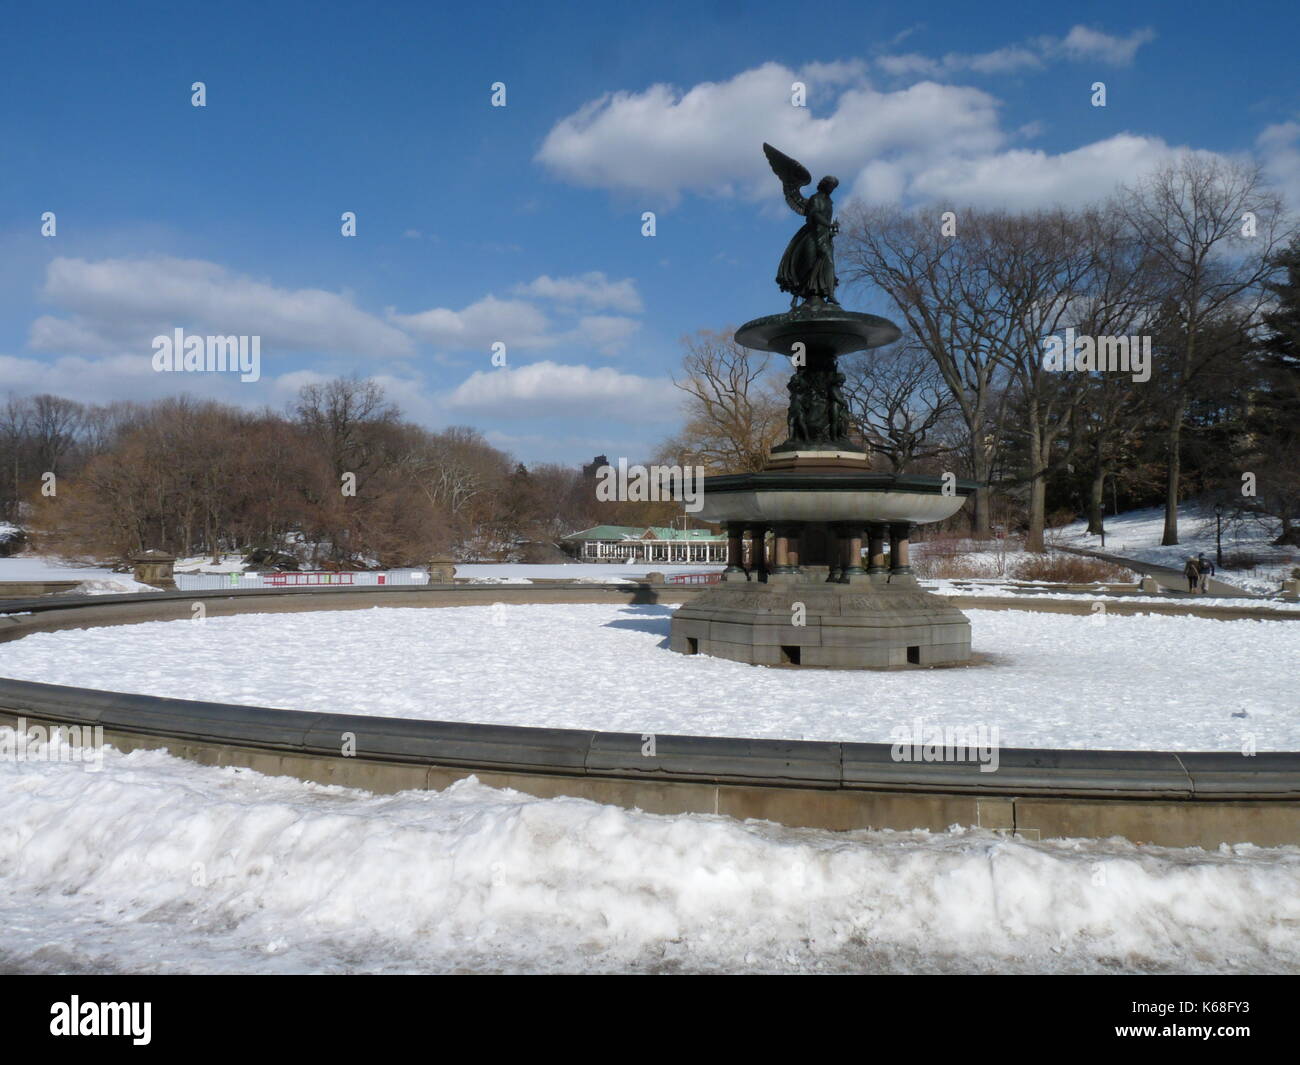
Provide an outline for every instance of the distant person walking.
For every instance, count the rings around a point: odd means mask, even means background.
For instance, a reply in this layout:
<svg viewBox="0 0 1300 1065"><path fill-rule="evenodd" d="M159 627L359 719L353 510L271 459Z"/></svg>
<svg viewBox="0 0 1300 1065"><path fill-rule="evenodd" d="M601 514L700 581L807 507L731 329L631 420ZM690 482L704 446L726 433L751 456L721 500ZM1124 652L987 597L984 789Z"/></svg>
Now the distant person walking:
<svg viewBox="0 0 1300 1065"><path fill-rule="evenodd" d="M1203 593L1208 593L1209 578L1215 574L1216 570L1214 564L1202 553L1198 556L1197 563L1199 574L1199 590Z"/></svg>
<svg viewBox="0 0 1300 1065"><path fill-rule="evenodd" d="M1200 579L1200 569L1196 558L1189 558L1184 569L1184 574L1187 578L1189 583L1189 592L1196 592Z"/></svg>

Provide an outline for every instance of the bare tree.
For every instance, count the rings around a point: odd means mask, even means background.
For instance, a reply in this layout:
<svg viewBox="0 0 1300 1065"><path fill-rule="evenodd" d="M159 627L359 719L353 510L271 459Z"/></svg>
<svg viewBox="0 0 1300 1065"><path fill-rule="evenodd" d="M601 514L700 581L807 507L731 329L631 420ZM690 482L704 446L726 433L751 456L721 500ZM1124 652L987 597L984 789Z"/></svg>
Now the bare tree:
<svg viewBox="0 0 1300 1065"><path fill-rule="evenodd" d="M30 403L24 399L15 397L11 392L0 412L0 498L0 514L11 520L18 517L18 506L22 492L24 454L32 415Z"/></svg>
<svg viewBox="0 0 1300 1065"><path fill-rule="evenodd" d="M1198 379L1226 350L1207 339L1215 332L1207 327L1225 315L1252 317L1268 295L1262 283L1276 271L1274 256L1294 231L1284 216L1280 197L1266 188L1259 167L1188 152L1121 193L1120 207L1136 239L1158 259L1163 272L1165 303L1181 337L1178 351L1160 370L1169 378L1161 383L1167 399L1167 469L1163 545L1178 544L1178 508L1181 474L1181 439L1189 402Z"/></svg>
<svg viewBox="0 0 1300 1065"><path fill-rule="evenodd" d="M960 212L959 239L942 233L939 217L910 213L894 206L851 210L845 219L842 261L849 280L876 286L893 300L909 330L934 361L966 426L971 474L980 485L974 497L973 532L982 539L991 536L989 481L1000 449L1007 369L1005 359L1014 325L996 297L996 284L989 272L990 255L978 246L991 238L987 227L968 225L975 212Z"/></svg>
<svg viewBox="0 0 1300 1065"><path fill-rule="evenodd" d="M34 449L34 456L38 470L60 473L60 462L74 447L85 420L85 406L75 401L48 394L40 394L31 399L30 435Z"/></svg>
<svg viewBox="0 0 1300 1065"><path fill-rule="evenodd" d="M718 472L752 472L762 469L770 449L785 426L784 406L771 386L771 355L753 353L737 344L729 331L721 333L701 329L695 336L684 338L683 379L673 381L687 395L686 422L679 445L693 452L701 463Z"/></svg>
<svg viewBox="0 0 1300 1065"><path fill-rule="evenodd" d="M1047 477L1068 459L1068 450L1057 446L1067 440L1074 412L1086 392L1087 374L1052 370L1043 359L1045 337L1062 337L1066 328L1080 326L1096 303L1091 297L1098 262L1089 214L1057 209L1027 213L970 212L964 223L965 232L975 231L972 254L979 257L992 284L988 298L1008 320L986 338L1010 370L1019 417L1008 421L1005 431L1023 448L1018 482L1026 487L1028 524L1025 546L1029 551L1044 551Z"/></svg>
<svg viewBox="0 0 1300 1065"><path fill-rule="evenodd" d="M895 346L849 356L841 362L846 378L844 391L851 417L868 450L886 458L894 472L910 471L919 462L949 454L955 449L949 435L943 432L957 416L957 405L938 368L923 347L908 337Z"/></svg>
<svg viewBox="0 0 1300 1065"><path fill-rule="evenodd" d="M370 379L338 378L324 384L305 385L300 391L294 411L298 421L319 446L337 477L346 472L361 473L375 460L379 436L372 430L377 426L391 426L397 422L397 411L387 401L383 388Z"/></svg>

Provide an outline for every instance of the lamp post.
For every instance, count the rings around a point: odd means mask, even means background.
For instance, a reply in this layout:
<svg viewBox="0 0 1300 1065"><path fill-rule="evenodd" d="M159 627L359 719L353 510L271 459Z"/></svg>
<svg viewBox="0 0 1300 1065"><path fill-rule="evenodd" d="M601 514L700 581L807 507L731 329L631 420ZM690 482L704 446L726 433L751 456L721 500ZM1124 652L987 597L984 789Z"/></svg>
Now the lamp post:
<svg viewBox="0 0 1300 1065"><path fill-rule="evenodd" d="M1214 509L1216 516L1216 567L1222 568L1223 564L1222 556L1221 535L1221 520L1224 508L1222 502L1215 503Z"/></svg>

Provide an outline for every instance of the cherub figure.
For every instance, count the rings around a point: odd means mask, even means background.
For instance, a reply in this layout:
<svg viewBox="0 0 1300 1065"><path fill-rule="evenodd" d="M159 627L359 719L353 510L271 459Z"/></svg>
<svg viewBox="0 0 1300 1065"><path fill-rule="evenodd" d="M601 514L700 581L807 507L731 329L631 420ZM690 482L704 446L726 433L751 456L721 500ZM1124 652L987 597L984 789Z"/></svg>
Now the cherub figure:
<svg viewBox="0 0 1300 1065"><path fill-rule="evenodd" d="M796 371L791 377L787 384L790 400L787 413L788 429L788 440L806 440L809 434L805 416L805 398L806 394L805 381L802 375Z"/></svg>
<svg viewBox="0 0 1300 1065"><path fill-rule="evenodd" d="M831 438L838 441L847 438L851 422L849 408L843 393L843 389L846 383L846 376L841 372L836 371L831 378L828 391L829 409L829 433Z"/></svg>

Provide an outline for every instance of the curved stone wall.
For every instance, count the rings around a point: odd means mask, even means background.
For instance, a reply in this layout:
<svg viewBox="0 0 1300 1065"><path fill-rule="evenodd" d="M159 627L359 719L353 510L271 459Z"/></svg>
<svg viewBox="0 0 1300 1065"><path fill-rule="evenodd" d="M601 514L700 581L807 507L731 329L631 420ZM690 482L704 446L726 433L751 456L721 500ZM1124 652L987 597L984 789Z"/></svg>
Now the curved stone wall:
<svg viewBox="0 0 1300 1065"><path fill-rule="evenodd" d="M464 776L542 796L570 795L663 813L692 812L767 819L795 826L840 829L943 829L963 825L1012 832L1033 838L1124 836L1136 842L1209 847L1223 843L1300 844L1300 753L1257 754L1001 749L997 772L981 772L978 764L895 761L891 745L610 733L327 714L182 700L0 679L0 724L102 726L105 740L118 749L161 748L206 764L247 766L268 773L380 791L443 787ZM679 602L695 594L688 586L570 584L546 585L478 585L187 592L34 600L0 607L0 642L33 632L191 617L191 603L202 600L209 616L247 612L483 604L491 602ZM1015 602L1019 609L1036 609L1045 604Z"/></svg>

